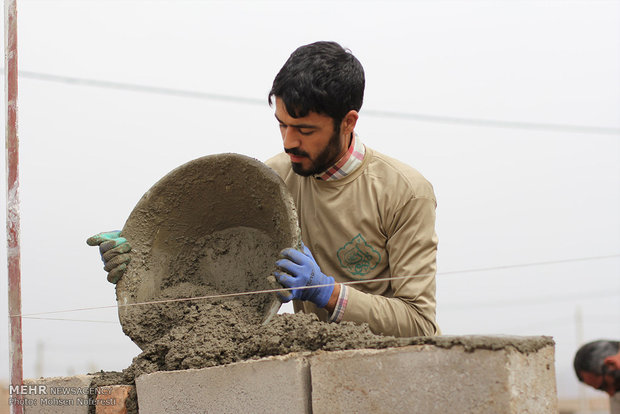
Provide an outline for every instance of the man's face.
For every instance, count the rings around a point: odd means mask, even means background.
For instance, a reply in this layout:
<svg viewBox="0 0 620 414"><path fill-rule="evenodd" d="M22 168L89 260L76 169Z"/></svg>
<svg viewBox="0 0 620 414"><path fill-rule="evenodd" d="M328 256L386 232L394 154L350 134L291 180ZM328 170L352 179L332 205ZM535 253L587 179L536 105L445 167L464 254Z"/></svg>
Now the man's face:
<svg viewBox="0 0 620 414"><path fill-rule="evenodd" d="M303 117L297 118L290 116L282 99L276 96L275 103L275 116L279 123L283 141L284 150L290 156L293 172L303 176L308 176L320 173L324 171L340 159L346 152L349 144L345 134L350 135L350 131L341 131L334 128L333 118L323 114L312 112Z"/></svg>

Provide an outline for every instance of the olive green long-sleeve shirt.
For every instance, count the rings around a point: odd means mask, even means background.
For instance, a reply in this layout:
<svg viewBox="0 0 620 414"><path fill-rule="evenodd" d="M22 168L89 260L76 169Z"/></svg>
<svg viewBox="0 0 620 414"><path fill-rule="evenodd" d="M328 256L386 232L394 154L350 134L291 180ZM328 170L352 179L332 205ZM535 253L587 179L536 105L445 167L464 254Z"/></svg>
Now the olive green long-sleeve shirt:
<svg viewBox="0 0 620 414"><path fill-rule="evenodd" d="M341 320L368 324L373 332L385 335L404 336L420 336L440 334L435 318L435 283L437 240L435 229L435 215L436 201L432 185L418 172L409 166L366 147L366 151L362 164L354 171L343 178L331 181L322 181L312 177L302 177L292 172L290 158L284 152L268 160L266 164L275 170L285 182L296 204L303 241L312 253L323 273L334 277L337 282L364 281L392 277L413 276L406 278L348 285L346 302ZM322 320L329 320L328 312L309 302L298 302L294 304L295 311L315 312Z"/></svg>

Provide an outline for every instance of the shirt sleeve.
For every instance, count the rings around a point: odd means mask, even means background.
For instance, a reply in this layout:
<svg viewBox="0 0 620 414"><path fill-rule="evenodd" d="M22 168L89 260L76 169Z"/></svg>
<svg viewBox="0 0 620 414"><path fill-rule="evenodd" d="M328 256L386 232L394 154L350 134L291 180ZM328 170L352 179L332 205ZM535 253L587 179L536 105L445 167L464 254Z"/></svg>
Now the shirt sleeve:
<svg viewBox="0 0 620 414"><path fill-rule="evenodd" d="M403 337L436 335L440 333L435 318L435 290L436 256L438 240L435 231L435 199L422 197L413 197L396 212L388 224L386 230L388 237L386 249L388 253L388 257L391 276L400 278L390 281L393 298L363 292L352 286L348 286L348 296L342 316L342 321L367 322L372 331L379 334Z"/></svg>

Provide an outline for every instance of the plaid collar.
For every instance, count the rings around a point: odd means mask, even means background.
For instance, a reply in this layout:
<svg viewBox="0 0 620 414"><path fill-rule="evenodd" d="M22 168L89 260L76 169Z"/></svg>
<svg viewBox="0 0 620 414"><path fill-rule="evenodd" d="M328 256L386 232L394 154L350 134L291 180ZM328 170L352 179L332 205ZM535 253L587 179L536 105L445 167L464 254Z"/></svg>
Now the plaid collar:
<svg viewBox="0 0 620 414"><path fill-rule="evenodd" d="M335 180L343 178L352 172L362 163L365 153L365 147L355 132L348 150L342 158L332 166L320 174L315 174L314 177L319 180L328 181Z"/></svg>

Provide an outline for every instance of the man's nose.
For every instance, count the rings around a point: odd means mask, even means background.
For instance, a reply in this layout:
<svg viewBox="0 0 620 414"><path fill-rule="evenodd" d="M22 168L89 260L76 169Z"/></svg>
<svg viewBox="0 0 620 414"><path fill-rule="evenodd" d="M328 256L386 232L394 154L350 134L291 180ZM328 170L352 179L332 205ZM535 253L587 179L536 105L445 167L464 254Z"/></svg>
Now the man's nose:
<svg viewBox="0 0 620 414"><path fill-rule="evenodd" d="M287 127L283 133L283 144L284 148L289 149L297 148L300 146L301 142L299 138L299 134L295 130L295 128Z"/></svg>

